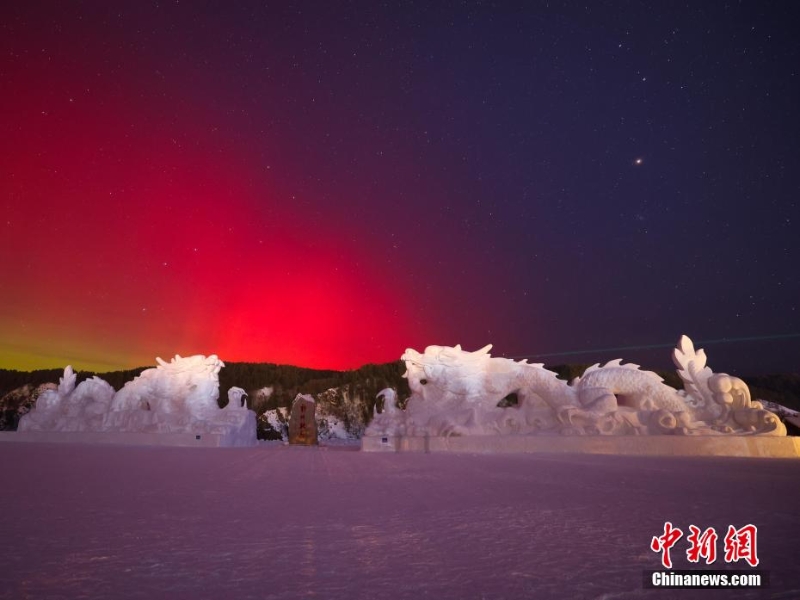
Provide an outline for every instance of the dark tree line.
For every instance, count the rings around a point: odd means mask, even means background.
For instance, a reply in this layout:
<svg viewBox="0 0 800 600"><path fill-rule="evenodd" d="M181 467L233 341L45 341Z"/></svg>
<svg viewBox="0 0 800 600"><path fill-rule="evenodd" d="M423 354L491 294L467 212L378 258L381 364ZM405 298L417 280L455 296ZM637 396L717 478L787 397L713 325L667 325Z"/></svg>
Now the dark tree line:
<svg viewBox="0 0 800 600"><path fill-rule="evenodd" d="M226 363L226 367L220 372L220 405L227 403L227 390L234 385L244 388L252 399L257 390L267 387L272 387L273 391L266 403L258 407L258 412L283 407L289 407L298 393L316 395L332 388L341 388L347 385L352 392L358 391L364 397L372 399L372 403L365 408L371 412L376 394L382 389L389 387L397 389L399 397L405 398L410 394L406 380L402 376L406 368L401 361L383 364L369 364L354 370L344 371L320 370L281 365L248 363Z"/></svg>

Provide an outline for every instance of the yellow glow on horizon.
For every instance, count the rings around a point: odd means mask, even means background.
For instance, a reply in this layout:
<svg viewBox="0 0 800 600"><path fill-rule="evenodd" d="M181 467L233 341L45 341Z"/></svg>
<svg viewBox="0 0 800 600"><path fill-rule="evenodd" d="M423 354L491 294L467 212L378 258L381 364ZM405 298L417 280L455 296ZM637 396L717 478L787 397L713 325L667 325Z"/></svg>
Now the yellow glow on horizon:
<svg viewBox="0 0 800 600"><path fill-rule="evenodd" d="M114 362L89 359L82 359L75 356L51 354L47 355L34 352L21 351L0 347L0 368L4 369L22 371L29 371L49 369L63 369L69 364L77 371L90 371L99 373L129 369L134 367L127 366L121 362ZM146 362L135 366L147 366Z"/></svg>

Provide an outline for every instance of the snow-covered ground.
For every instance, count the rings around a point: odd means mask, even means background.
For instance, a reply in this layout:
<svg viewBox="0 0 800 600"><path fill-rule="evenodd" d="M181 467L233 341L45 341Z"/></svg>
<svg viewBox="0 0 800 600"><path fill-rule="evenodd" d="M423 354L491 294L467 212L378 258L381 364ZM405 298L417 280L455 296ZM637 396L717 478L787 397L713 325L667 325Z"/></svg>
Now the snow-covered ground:
<svg viewBox="0 0 800 600"><path fill-rule="evenodd" d="M728 458L655 458L567 455L362 454L353 446L293 447L277 444L221 449L51 445L4 443L0 447L3 482L0 495L0 598L202 598L435 599L800 598L800 571L798 564L800 461ZM666 519L688 532L688 526L715 527L721 538L729 525L757 524L759 568L770 571L771 585L768 590L718 591L654 591L642 589L642 570L659 568L659 556L649 549L651 537L662 534ZM676 568L689 568L682 539L671 554Z"/></svg>

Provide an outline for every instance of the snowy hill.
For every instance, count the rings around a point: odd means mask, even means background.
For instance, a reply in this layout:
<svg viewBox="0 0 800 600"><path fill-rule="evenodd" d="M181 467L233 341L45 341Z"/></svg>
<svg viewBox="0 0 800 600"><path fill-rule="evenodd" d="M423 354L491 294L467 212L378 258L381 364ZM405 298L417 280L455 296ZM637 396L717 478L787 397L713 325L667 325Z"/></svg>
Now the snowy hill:
<svg viewBox="0 0 800 600"><path fill-rule="evenodd" d="M0 431L5 430L15 430L20 418L29 411L34 406L37 399L42 392L46 390L53 390L57 387L55 383L45 383L40 385L26 384L9 392L0 398Z"/></svg>

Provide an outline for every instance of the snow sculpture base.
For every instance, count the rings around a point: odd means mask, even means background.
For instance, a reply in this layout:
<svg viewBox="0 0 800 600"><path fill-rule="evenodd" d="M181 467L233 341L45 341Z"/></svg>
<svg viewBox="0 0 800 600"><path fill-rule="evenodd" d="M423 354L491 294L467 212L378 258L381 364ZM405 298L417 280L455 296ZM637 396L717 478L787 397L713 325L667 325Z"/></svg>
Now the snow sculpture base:
<svg viewBox="0 0 800 600"><path fill-rule="evenodd" d="M775 458L800 458L800 437L744 436L571 436L549 435L472 435L465 436L364 436L361 441L361 450L367 452L448 452L490 454L513 453L558 453L607 454L649 456L692 456L703 457L716 456Z"/></svg>
<svg viewBox="0 0 800 600"><path fill-rule="evenodd" d="M157 433L100 431L12 431L8 432L0 432L0 442L66 443L81 444L105 444L135 446L143 445L150 446L209 447L224 447L240 445L236 443L237 439L229 434L211 433L196 434L192 433Z"/></svg>

